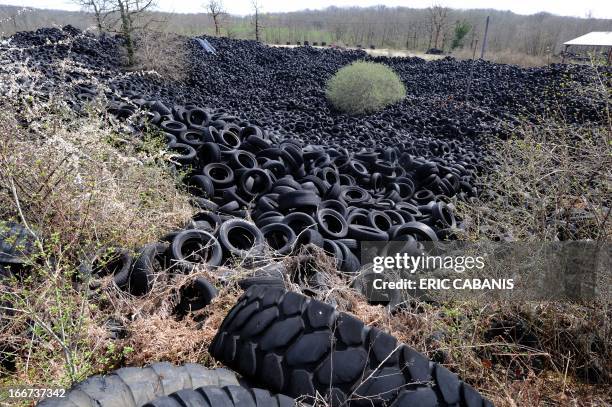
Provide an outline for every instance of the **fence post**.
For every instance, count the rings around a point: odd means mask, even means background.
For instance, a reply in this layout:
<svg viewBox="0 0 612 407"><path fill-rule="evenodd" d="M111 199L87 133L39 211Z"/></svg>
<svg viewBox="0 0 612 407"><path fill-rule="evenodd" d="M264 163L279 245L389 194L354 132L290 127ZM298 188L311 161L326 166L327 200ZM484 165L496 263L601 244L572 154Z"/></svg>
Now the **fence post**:
<svg viewBox="0 0 612 407"><path fill-rule="evenodd" d="M489 23L490 16L487 16L486 21L485 29L482 46L481 52L480 59L483 59L487 42L487 37L488 33Z"/></svg>

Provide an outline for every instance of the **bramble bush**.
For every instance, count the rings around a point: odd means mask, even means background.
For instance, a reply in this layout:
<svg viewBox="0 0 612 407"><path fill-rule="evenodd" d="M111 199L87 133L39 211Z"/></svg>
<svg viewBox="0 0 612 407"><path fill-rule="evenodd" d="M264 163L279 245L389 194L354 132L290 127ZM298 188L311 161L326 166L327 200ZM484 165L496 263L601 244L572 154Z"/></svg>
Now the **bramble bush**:
<svg viewBox="0 0 612 407"><path fill-rule="evenodd" d="M406 93L405 87L398 75L390 68L382 64L367 62L356 62L342 68L327 82L326 95L331 104L339 110L351 114L364 114L376 112L391 104L398 102L405 97Z"/></svg>

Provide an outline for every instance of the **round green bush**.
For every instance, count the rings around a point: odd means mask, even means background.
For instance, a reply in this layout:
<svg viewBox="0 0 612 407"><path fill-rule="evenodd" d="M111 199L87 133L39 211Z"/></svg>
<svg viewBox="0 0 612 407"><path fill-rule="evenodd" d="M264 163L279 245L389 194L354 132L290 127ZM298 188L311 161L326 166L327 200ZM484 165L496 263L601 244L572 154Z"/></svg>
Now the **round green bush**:
<svg viewBox="0 0 612 407"><path fill-rule="evenodd" d="M405 88L399 77L392 69L385 65L371 62L356 62L342 68L327 82L326 95L331 104L338 110L351 114L360 114L376 112L404 98L406 94Z"/></svg>

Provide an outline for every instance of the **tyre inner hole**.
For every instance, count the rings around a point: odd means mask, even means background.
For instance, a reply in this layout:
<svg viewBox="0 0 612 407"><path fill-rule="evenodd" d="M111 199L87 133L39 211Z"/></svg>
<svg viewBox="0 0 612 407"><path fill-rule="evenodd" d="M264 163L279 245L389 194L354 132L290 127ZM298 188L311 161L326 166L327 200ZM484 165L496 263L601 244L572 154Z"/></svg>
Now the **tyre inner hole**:
<svg viewBox="0 0 612 407"><path fill-rule="evenodd" d="M325 174L325 180L332 185L339 182L338 178L335 172L331 171L327 171Z"/></svg>
<svg viewBox="0 0 612 407"><path fill-rule="evenodd" d="M391 223L382 215L378 214L373 217L374 219L374 225L379 229L383 231L387 230L391 227Z"/></svg>
<svg viewBox="0 0 612 407"><path fill-rule="evenodd" d="M288 239L285 233L279 230L273 230L265 234L266 240L271 248L275 250L278 250L285 246L288 242Z"/></svg>
<svg viewBox="0 0 612 407"><path fill-rule="evenodd" d="M190 239L185 242L181 248L181 252L185 260L190 262L197 263L204 263L208 261L211 257L211 249L209 244L205 243L201 240L197 239Z"/></svg>
<svg viewBox="0 0 612 407"><path fill-rule="evenodd" d="M193 283L191 283L181 289L181 297L182 297L184 301L191 302L196 301L200 298L200 294L199 292Z"/></svg>
<svg viewBox="0 0 612 407"><path fill-rule="evenodd" d="M363 174L367 173L367 170L365 166L360 163L356 162L354 163L354 167L358 173Z"/></svg>
<svg viewBox="0 0 612 407"><path fill-rule="evenodd" d="M199 111L192 111L190 118L191 123L199 126L203 125L206 118L205 114Z"/></svg>
<svg viewBox="0 0 612 407"><path fill-rule="evenodd" d="M261 175L257 174L248 177L245 184L246 189L251 192L256 194L264 192L266 190L267 184L265 181L265 177Z"/></svg>
<svg viewBox="0 0 612 407"><path fill-rule="evenodd" d="M352 200L357 200L362 199L364 195L363 194L361 191L354 189L350 190L346 193L346 195L347 197Z"/></svg>
<svg viewBox="0 0 612 407"><path fill-rule="evenodd" d="M237 146L239 145L239 141L235 134L231 132L227 131L226 131L222 133L222 138L224 142L228 145L233 146Z"/></svg>
<svg viewBox="0 0 612 407"><path fill-rule="evenodd" d="M225 168L221 167L214 167L209 171L209 175L214 179L217 180L224 180L228 177L229 173L228 172Z"/></svg>
<svg viewBox="0 0 612 407"><path fill-rule="evenodd" d="M201 135L198 133L193 132L189 132L184 135L185 139L189 141L200 141L201 139Z"/></svg>
<svg viewBox="0 0 612 407"><path fill-rule="evenodd" d="M355 215L351 218L350 222L352 225L356 225L367 226L369 222L368 221L367 216L364 214L359 213Z"/></svg>
<svg viewBox="0 0 612 407"><path fill-rule="evenodd" d="M252 249L255 243L255 236L251 232L251 231L243 227L237 226L228 231L228 240L231 245L235 248L241 250L248 250Z"/></svg>
<svg viewBox="0 0 612 407"><path fill-rule="evenodd" d="M173 129L181 129L182 127L183 126L179 123L173 122L168 122L170 123L166 123L166 127Z"/></svg>
<svg viewBox="0 0 612 407"><path fill-rule="evenodd" d="M93 269L96 274L100 276L114 275L122 270L123 262L121 256L118 254L112 254L97 260L95 265Z"/></svg>
<svg viewBox="0 0 612 407"><path fill-rule="evenodd" d="M256 162L249 156L245 154L238 154L237 156L237 160L243 167L248 168L255 168L256 164Z"/></svg>
<svg viewBox="0 0 612 407"><path fill-rule="evenodd" d="M333 233L337 233L341 232L343 228L343 224L342 223L336 216L330 214L323 216L323 220L324 224L329 231Z"/></svg>
<svg viewBox="0 0 612 407"><path fill-rule="evenodd" d="M415 195L416 198L421 199L426 198L429 196L430 192L431 191L425 190L419 190Z"/></svg>

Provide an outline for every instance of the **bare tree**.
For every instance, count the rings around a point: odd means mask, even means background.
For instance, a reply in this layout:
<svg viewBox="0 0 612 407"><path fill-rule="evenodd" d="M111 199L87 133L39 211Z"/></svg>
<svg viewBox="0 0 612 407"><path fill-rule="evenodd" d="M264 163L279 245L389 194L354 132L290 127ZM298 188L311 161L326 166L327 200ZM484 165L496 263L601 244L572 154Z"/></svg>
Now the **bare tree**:
<svg viewBox="0 0 612 407"><path fill-rule="evenodd" d="M17 10L14 11L16 12L11 13L10 17L9 17L12 22L15 33L18 31L17 16L19 15L19 11Z"/></svg>
<svg viewBox="0 0 612 407"><path fill-rule="evenodd" d="M154 20L150 19L148 20L144 19L144 14L155 6L154 0L147 0L143 1L139 0L113 0L116 2L117 10L119 14L119 33L123 36L127 53L129 66L134 66L134 43L133 36L136 31L146 29Z"/></svg>
<svg viewBox="0 0 612 407"><path fill-rule="evenodd" d="M448 8L436 4L428 9L430 18L430 46L433 39L433 47L438 49L438 43L441 35L441 33L443 37L447 24L447 20Z"/></svg>
<svg viewBox="0 0 612 407"><path fill-rule="evenodd" d="M222 0L209 0L209 2L205 5L208 12L212 18L215 28L215 35L219 36L221 32L221 25L223 16L226 14Z"/></svg>
<svg viewBox="0 0 612 407"><path fill-rule="evenodd" d="M96 21L97 28L100 33L104 32L106 29L105 21L110 14L114 11L113 5L110 0L73 0L74 3L81 6L84 10L89 11L93 13Z"/></svg>
<svg viewBox="0 0 612 407"><path fill-rule="evenodd" d="M334 22L330 24L330 30L332 35L333 41L337 43L341 40L345 33L346 29L345 30L345 26L342 22L336 21L334 21Z"/></svg>
<svg viewBox="0 0 612 407"><path fill-rule="evenodd" d="M251 4L254 12L254 18L253 22L255 27L255 37L256 41L260 41L260 28L261 28L260 24L259 15L262 7L260 1L258 0L251 0Z"/></svg>

